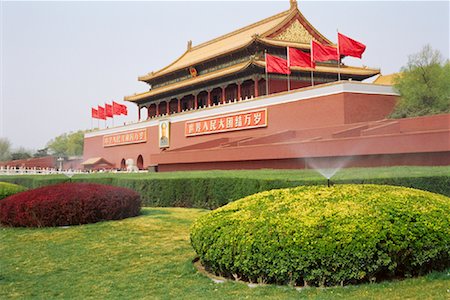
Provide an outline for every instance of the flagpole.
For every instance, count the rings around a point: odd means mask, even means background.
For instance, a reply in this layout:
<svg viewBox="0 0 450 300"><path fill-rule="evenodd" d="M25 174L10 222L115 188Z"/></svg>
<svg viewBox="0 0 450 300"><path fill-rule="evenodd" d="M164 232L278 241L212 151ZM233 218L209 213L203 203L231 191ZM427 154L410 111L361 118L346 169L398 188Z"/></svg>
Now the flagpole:
<svg viewBox="0 0 450 300"><path fill-rule="evenodd" d="M266 68L265 66L266 78L266 96L269 95L269 84L268 79L267 64L267 50L265 50L265 60Z"/></svg>
<svg viewBox="0 0 450 300"><path fill-rule="evenodd" d="M311 38L310 49L311 65L313 64L313 50L312 41L313 41ZM314 85L314 80L313 73L313 69L311 69L311 83L313 87Z"/></svg>
<svg viewBox="0 0 450 300"><path fill-rule="evenodd" d="M287 60L288 64L289 72L287 75L288 83L288 91L290 91L290 60L289 49L289 45L287 48Z"/></svg>
<svg viewBox="0 0 450 300"><path fill-rule="evenodd" d="M337 45L338 61L338 81L342 80L341 79L340 68L340 58L341 60L340 56L339 43L339 32L337 28L338 39L337 40Z"/></svg>

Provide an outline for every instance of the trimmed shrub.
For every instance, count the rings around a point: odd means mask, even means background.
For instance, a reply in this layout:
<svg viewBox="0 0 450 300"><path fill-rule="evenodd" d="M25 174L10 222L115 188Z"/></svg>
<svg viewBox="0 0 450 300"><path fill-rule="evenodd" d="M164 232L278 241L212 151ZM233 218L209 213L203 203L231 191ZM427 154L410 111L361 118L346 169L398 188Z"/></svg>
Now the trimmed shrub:
<svg viewBox="0 0 450 300"><path fill-rule="evenodd" d="M402 187L370 185L341 185L329 188L322 186L300 187L289 189L274 190L253 195L229 204L199 218L191 228L191 243L206 268L219 275L243 279L253 282L320 286L352 283L423 274L431 270L438 270L449 266L450 246L450 199L444 196Z"/></svg>
<svg viewBox="0 0 450 300"><path fill-rule="evenodd" d="M132 189L140 194L144 206L187 207L214 209L220 207L228 203L253 194L267 190L293 187L301 185L325 185L327 181L317 173L310 170L254 170L252 171L210 171L133 174L101 174L79 175L72 177L71 182L86 182L119 186ZM390 167L388 168L359 168L342 170L336 177L332 179L334 183L358 184L377 184L410 187L450 196L450 167ZM20 175L16 176L1 176L0 180L21 185L31 188L70 181L68 177L61 175Z"/></svg>
<svg viewBox="0 0 450 300"><path fill-rule="evenodd" d="M5 198L9 196L26 190L26 188L22 186L14 184L4 182L0 182L0 200Z"/></svg>
<svg viewBox="0 0 450 300"><path fill-rule="evenodd" d="M141 202L139 194L131 190L124 188L104 185L85 183L65 183L63 184L53 185L31 190L16 194L0 201L0 223L7 226L22 227L32 227L63 226L85 224L108 220L117 220L139 215Z"/></svg>

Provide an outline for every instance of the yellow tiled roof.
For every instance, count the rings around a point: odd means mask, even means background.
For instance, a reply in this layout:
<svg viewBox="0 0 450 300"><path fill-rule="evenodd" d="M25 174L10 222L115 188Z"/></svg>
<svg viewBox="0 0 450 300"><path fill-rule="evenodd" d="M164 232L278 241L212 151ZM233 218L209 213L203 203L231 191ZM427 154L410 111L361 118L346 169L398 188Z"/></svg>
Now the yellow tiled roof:
<svg viewBox="0 0 450 300"><path fill-rule="evenodd" d="M401 76L400 73L392 73L394 74L385 75L381 75L377 78L375 80L373 83L375 84L382 85L393 85L394 83L394 79L397 77Z"/></svg>
<svg viewBox="0 0 450 300"><path fill-rule="evenodd" d="M176 89L201 83L210 80L222 77L227 75L236 73L245 69L252 64L252 60L241 63L216 71L194 77L171 84L142 93L128 96L123 99L126 101L137 101L142 99L148 97L156 95Z"/></svg>
<svg viewBox="0 0 450 300"><path fill-rule="evenodd" d="M279 41L267 38L271 34L273 34L276 30L280 29L287 23L294 18L301 18L308 26L312 30L326 42L331 44L331 42L318 32L304 17L297 8L296 5L291 4L291 8L288 10L222 36L190 48L171 64L160 70L138 77L139 81L147 81L178 70L189 67L212 58L244 48L257 39L270 44L284 46L287 42ZM309 45L294 43L291 46L305 49L309 49Z"/></svg>

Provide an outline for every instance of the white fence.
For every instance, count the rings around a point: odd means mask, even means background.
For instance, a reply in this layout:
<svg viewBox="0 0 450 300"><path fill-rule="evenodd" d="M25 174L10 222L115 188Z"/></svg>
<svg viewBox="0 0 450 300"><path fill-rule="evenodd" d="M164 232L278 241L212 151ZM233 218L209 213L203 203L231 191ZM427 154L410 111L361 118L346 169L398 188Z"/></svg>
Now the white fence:
<svg viewBox="0 0 450 300"><path fill-rule="evenodd" d="M62 174L67 176L70 177L77 174L84 174L88 173L88 172L80 170L58 170L54 168L27 168L19 167L21 168L3 167L4 166L0 167L0 175L43 175L58 174Z"/></svg>
<svg viewBox="0 0 450 300"><path fill-rule="evenodd" d="M66 177L71 177L78 174L102 173L148 173L148 170L138 170L137 168L124 170L98 170L93 171L79 170L58 170L54 168L43 168L45 169L37 168L20 168L4 167L0 167L0 176L5 175L45 175L60 174L68 176Z"/></svg>

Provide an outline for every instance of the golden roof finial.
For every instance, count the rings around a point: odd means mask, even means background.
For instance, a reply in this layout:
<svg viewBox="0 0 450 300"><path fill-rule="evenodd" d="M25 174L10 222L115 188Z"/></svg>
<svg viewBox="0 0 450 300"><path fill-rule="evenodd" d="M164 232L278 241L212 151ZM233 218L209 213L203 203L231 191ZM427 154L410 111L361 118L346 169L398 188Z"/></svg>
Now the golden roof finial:
<svg viewBox="0 0 450 300"><path fill-rule="evenodd" d="M188 40L187 45L187 50L190 50L192 47L192 40Z"/></svg>
<svg viewBox="0 0 450 300"><path fill-rule="evenodd" d="M297 7L297 1L295 0L290 0L290 9L293 10L291 9L296 9Z"/></svg>

